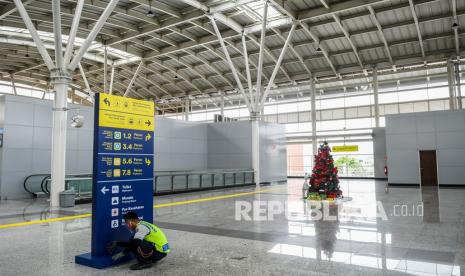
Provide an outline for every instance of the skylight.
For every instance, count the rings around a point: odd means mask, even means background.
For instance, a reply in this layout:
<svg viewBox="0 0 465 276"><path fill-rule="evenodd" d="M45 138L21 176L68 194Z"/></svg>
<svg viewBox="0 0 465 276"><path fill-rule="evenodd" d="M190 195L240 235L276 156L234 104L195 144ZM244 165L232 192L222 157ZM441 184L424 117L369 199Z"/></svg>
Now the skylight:
<svg viewBox="0 0 465 276"><path fill-rule="evenodd" d="M239 6L238 9L240 9L244 10L246 14L257 22L261 22L263 19L264 5L264 1L256 1L250 3ZM268 20L272 20L277 18L283 16L282 14L271 5L268 5L267 18Z"/></svg>
<svg viewBox="0 0 465 276"><path fill-rule="evenodd" d="M8 37L25 38L30 39L31 35L27 29L11 27L4 26L0 26L0 34ZM128 60L141 59L134 55L111 47L107 47L107 51L108 55L112 56L117 59ZM104 50L104 45L98 42L94 41L90 45L89 51L97 52L97 55L103 56ZM53 33L41 31L38 31L39 36L43 42L51 42L53 47L54 35ZM75 46L80 46L84 43L85 39L76 37L74 42ZM62 35L62 41L65 46L68 40L68 35ZM26 41L22 45L27 45L31 44ZM33 42L32 45L36 45Z"/></svg>

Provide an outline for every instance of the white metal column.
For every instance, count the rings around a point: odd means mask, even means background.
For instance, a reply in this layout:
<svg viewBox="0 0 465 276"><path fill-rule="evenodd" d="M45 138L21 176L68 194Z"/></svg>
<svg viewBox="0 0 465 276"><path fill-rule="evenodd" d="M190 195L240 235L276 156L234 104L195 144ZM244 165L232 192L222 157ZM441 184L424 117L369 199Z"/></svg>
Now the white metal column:
<svg viewBox="0 0 465 276"><path fill-rule="evenodd" d="M449 92L449 98L450 110L454 110L456 105L455 104L455 87L454 74L454 70L453 65L451 60L448 60L447 65L448 84Z"/></svg>
<svg viewBox="0 0 465 276"><path fill-rule="evenodd" d="M184 110L185 112L184 116L186 121L190 120L189 119L190 104L190 100L188 99L186 99L185 104Z"/></svg>
<svg viewBox="0 0 465 276"><path fill-rule="evenodd" d="M458 109L462 109L462 100L461 89L460 70L460 66L459 61L458 59L456 63L455 61L455 83L457 102L458 103L457 106Z"/></svg>
<svg viewBox="0 0 465 276"><path fill-rule="evenodd" d="M222 120L223 123L224 121L224 91L220 91L221 98L220 109L220 113Z"/></svg>
<svg viewBox="0 0 465 276"><path fill-rule="evenodd" d="M252 117L251 125L252 131L252 162L254 173L254 179L257 187L258 186L259 186L261 181L260 174L260 146L259 142L260 138L259 123L259 117Z"/></svg>
<svg viewBox="0 0 465 276"><path fill-rule="evenodd" d="M104 93L109 93L108 86L108 58L107 47L105 44L104 49L104 65L103 63L104 71L103 81L104 83L103 88Z"/></svg>
<svg viewBox="0 0 465 276"><path fill-rule="evenodd" d="M375 66L373 69L373 73L372 86L374 97L374 102L375 122L375 127L377 127L377 129L380 125L379 110L379 103L378 84L378 74L377 69Z"/></svg>
<svg viewBox="0 0 465 276"><path fill-rule="evenodd" d="M53 114L52 137L52 152L51 173L52 177L50 199L50 203L52 207L59 207L59 192L63 191L65 187L66 150L67 130L67 104L68 86L70 79L68 73L59 69L55 69L51 71L51 83L54 85L55 97L53 104Z"/></svg>
<svg viewBox="0 0 465 276"><path fill-rule="evenodd" d="M111 71L110 82L109 89L108 93L111 94L113 93L113 88L114 78L115 72L115 68L112 64Z"/></svg>
<svg viewBox="0 0 465 276"><path fill-rule="evenodd" d="M14 78L14 74L9 75L11 76L11 80L12 88L15 96L16 94L17 96L16 84Z"/></svg>
<svg viewBox="0 0 465 276"><path fill-rule="evenodd" d="M317 154L317 137L316 110L316 92L314 80L312 78L311 83L311 110L312 130L312 154L313 156Z"/></svg>

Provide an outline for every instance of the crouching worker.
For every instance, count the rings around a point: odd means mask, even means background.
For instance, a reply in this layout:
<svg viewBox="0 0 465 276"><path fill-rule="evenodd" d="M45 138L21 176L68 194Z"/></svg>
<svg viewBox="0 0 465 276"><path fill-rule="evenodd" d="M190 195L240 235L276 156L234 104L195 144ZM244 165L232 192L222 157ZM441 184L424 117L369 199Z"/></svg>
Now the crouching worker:
<svg viewBox="0 0 465 276"><path fill-rule="evenodd" d="M108 252L112 255L116 248L116 247L121 247L125 249L111 257L115 261L122 258L132 251L138 262L130 267L131 270L139 270L149 268L156 262L165 257L170 251L169 245L165 234L156 226L150 223L140 220L135 212L129 212L124 215L125 223L129 230L135 232L133 238L126 242L111 242L107 247Z"/></svg>

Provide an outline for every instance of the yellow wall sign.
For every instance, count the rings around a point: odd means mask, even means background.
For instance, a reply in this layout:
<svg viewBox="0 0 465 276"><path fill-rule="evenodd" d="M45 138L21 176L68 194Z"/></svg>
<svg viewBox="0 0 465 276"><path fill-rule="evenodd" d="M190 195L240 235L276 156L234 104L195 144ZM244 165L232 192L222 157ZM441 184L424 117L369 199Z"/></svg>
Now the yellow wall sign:
<svg viewBox="0 0 465 276"><path fill-rule="evenodd" d="M105 94L101 94L99 98L99 126L103 127L120 128L137 130L148 131L154 131L154 103L152 102Z"/></svg>
<svg viewBox="0 0 465 276"><path fill-rule="evenodd" d="M101 94L99 101L99 106L100 110L106 110L134 114L153 117L154 115L154 103L149 101L139 100L126 97L112 95L106 94Z"/></svg>
<svg viewBox="0 0 465 276"><path fill-rule="evenodd" d="M332 149L333 152L357 152L358 150L358 145L344 145L342 146L333 146Z"/></svg>

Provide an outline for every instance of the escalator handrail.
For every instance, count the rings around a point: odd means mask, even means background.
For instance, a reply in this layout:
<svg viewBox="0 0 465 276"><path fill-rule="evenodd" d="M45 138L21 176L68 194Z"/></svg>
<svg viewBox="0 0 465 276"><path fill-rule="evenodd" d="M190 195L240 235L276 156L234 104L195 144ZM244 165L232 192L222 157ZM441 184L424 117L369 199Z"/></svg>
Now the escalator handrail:
<svg viewBox="0 0 465 276"><path fill-rule="evenodd" d="M42 180L41 187L42 190L45 194L50 195L50 193L47 188L46 185L47 187L46 183L50 178L51 180L51 176L50 174L48 175Z"/></svg>
<svg viewBox="0 0 465 276"><path fill-rule="evenodd" d="M33 192L32 192L27 188L26 184L28 179L32 178L30 177L41 176L48 176L48 174L32 174L25 178L25 180L23 182L23 186L24 190L35 196L37 194ZM41 186L42 184L43 179L41 182Z"/></svg>

